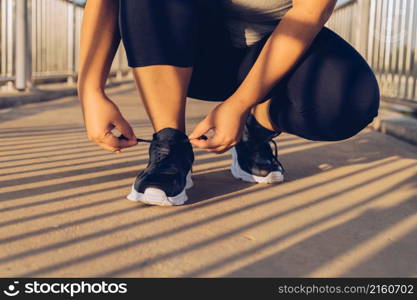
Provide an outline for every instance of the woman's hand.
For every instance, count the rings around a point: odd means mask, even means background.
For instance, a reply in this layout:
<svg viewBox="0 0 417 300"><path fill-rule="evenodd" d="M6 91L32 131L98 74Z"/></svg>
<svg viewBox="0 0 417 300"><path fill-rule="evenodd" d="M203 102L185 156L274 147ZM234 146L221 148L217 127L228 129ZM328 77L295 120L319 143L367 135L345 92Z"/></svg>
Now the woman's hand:
<svg viewBox="0 0 417 300"><path fill-rule="evenodd" d="M190 142L198 148L207 150L207 151L219 154L225 152L236 144L240 139L244 123L249 109L243 107L240 103L228 100L215 107L203 121L201 121L189 136ZM205 140L197 139L212 129L214 130L214 135Z"/></svg>
<svg viewBox="0 0 417 300"><path fill-rule="evenodd" d="M136 136L128 122L124 119L116 105L102 93L92 93L94 94L80 96L82 103L85 125L87 130L88 138L96 143L103 148L112 152L120 152L121 149L133 146L137 144ZM115 128L127 139L122 139L115 136L111 131Z"/></svg>

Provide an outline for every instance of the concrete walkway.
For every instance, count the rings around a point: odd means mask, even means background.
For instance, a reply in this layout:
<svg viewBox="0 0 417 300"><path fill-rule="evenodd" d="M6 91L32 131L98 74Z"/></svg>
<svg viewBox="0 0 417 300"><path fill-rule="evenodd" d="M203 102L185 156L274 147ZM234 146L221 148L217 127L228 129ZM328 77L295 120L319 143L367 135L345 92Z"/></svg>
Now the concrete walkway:
<svg viewBox="0 0 417 300"><path fill-rule="evenodd" d="M384 277L417 276L417 148L388 136L367 129L351 140L333 143L312 142L288 135L279 136L280 157L288 173L286 182L279 185L253 185L237 181L229 174L230 154L217 156L197 150L194 176L195 186L189 193L191 200L189 205L173 208L151 207L124 200L136 174L146 165L148 144L142 144L119 155L105 152L87 140L77 99L69 97L54 101L34 104L0 111L0 276L141 276L274 276L380 276ZM128 84L108 91L141 138L149 138L152 132L134 87ZM190 100L188 108L188 129L192 128L214 104Z"/></svg>

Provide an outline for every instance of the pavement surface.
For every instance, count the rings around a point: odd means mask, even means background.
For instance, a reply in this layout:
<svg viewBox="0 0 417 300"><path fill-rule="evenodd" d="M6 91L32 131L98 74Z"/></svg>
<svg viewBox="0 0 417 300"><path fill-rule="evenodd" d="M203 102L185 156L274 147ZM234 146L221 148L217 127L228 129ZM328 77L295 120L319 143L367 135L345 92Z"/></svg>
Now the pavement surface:
<svg viewBox="0 0 417 300"><path fill-rule="evenodd" d="M88 141L84 130L78 101L74 96L48 102L31 104L0 111L0 276L71 277L105 276L160 277L172 276L199 277L293 277L353 276L417 277L417 147L368 129L351 139L334 143L314 142L285 134L278 137L280 158L287 170L286 183L275 185L253 185L234 180L229 172L230 154L214 155L195 149L196 159L193 178L196 186L189 191L190 203L181 207L152 207L130 202L125 199L135 176L146 165L148 144L141 144L120 154L108 153ZM130 84L108 90L109 94L118 104L139 137L150 138L152 130L134 86ZM216 104L190 99L187 111L189 131Z"/></svg>

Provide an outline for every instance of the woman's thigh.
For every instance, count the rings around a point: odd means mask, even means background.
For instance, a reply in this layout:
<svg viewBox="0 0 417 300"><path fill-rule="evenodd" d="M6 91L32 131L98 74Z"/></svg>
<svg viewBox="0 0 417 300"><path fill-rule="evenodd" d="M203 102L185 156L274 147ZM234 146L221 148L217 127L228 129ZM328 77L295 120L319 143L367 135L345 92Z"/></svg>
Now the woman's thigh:
<svg viewBox="0 0 417 300"><path fill-rule="evenodd" d="M194 67L192 76L189 87L188 96L193 98L210 101L224 101L235 91L238 85L237 80L240 66L247 50L234 47L230 39L228 30L226 26L220 1L210 0L202 0L199 6L200 11L196 37L194 45L195 53Z"/></svg>
<svg viewBox="0 0 417 300"><path fill-rule="evenodd" d="M373 72L359 53L343 39L325 27L318 35L304 56L286 77L275 87L271 93L270 117L277 127L283 131L313 140L322 140L329 141L346 139L356 134L370 123L378 113L379 101L379 91L377 82Z"/></svg>
<svg viewBox="0 0 417 300"><path fill-rule="evenodd" d="M119 26L128 61L130 67L139 67L153 65L171 65L181 67L191 67L194 63L194 50L193 46L198 20L198 5L196 0L119 0Z"/></svg>
<svg viewBox="0 0 417 300"><path fill-rule="evenodd" d="M232 47L222 15L220 1L207 0L120 0L120 11L119 22L121 34L130 67L140 67L152 65L171 65L179 67L193 67L193 72L188 91L188 96L202 100L219 101L225 100L236 88L236 79L241 59L245 51Z"/></svg>

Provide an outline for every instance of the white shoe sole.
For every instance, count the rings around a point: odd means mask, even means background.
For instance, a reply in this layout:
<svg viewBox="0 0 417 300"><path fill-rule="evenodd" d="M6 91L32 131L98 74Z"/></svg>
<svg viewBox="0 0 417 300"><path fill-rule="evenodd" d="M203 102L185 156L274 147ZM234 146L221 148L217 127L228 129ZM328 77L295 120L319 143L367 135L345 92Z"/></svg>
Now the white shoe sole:
<svg viewBox="0 0 417 300"><path fill-rule="evenodd" d="M168 197L164 191L160 189L150 187L145 189L144 193L140 193L135 190L134 185L132 185L131 191L127 197L128 200L136 202L140 202L151 205L164 206L175 206L183 204L189 199L185 191L193 186L193 182L191 176L191 172L190 170L186 177L186 185L182 192L177 195L172 197Z"/></svg>
<svg viewBox="0 0 417 300"><path fill-rule="evenodd" d="M275 171L271 172L266 176L265 177L253 175L242 170L238 162L236 149L234 147L231 149L232 157L231 174L237 179L247 182L256 183L263 183L268 184L275 183L279 183L284 181L284 177L283 173L279 171Z"/></svg>

